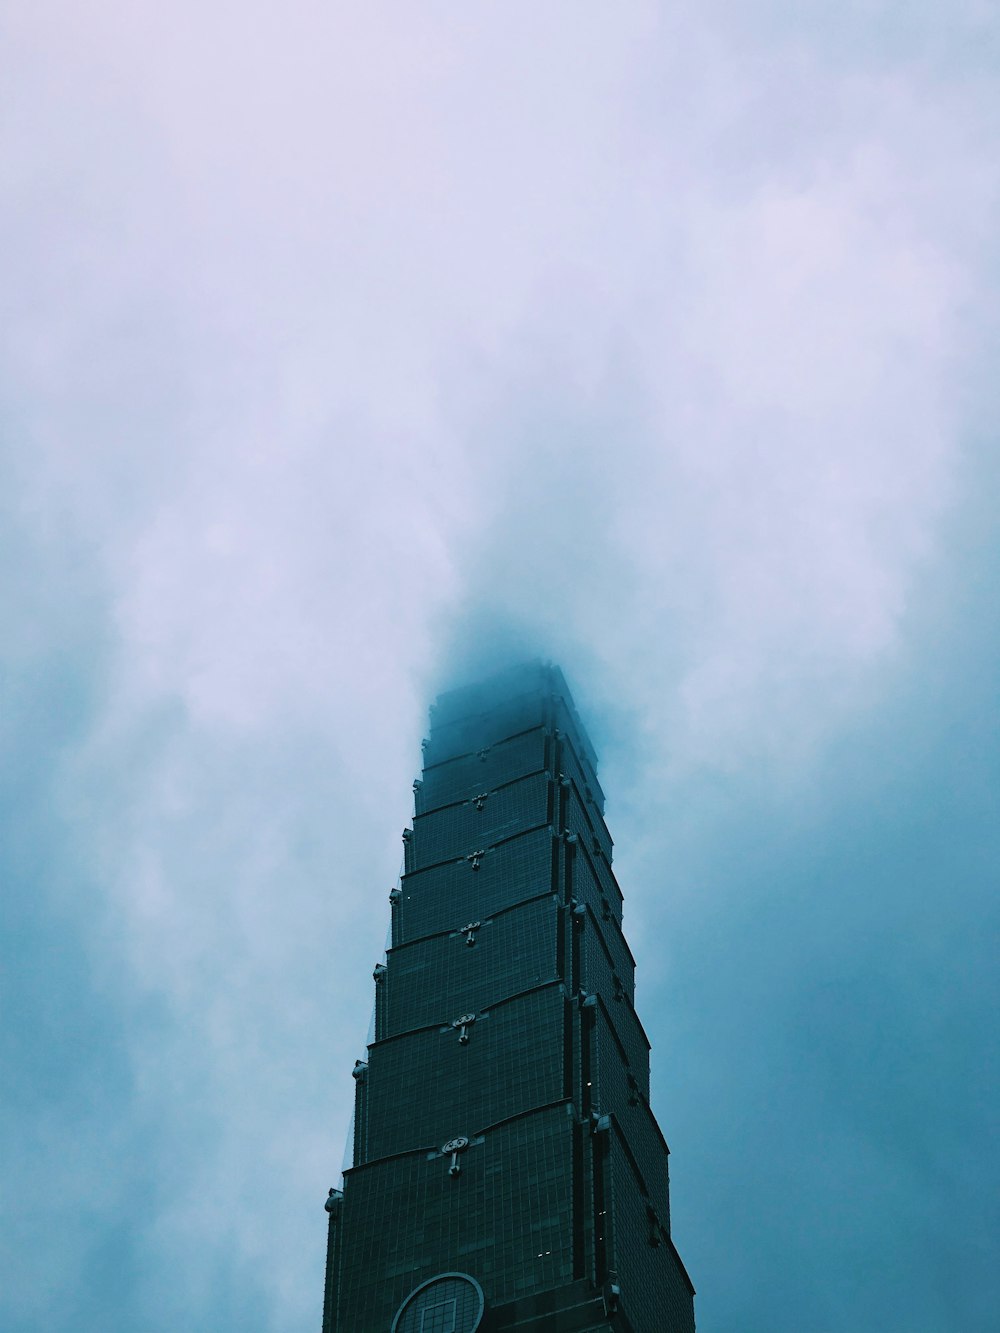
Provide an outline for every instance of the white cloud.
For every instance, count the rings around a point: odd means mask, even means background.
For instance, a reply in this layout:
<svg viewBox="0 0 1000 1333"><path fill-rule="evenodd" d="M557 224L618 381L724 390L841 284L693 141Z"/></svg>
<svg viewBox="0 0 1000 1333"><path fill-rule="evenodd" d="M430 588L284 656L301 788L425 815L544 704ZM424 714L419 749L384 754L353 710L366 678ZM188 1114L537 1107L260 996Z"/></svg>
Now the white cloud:
<svg viewBox="0 0 1000 1333"><path fill-rule="evenodd" d="M116 643L110 693L89 739L67 758L61 793L80 850L104 888L95 953L123 993L159 996L170 1015L162 1046L134 1050L142 1115L173 1098L179 1068L201 1101L175 1132L192 1153L191 1176L165 1189L158 1234L177 1257L226 1233L248 1268L268 1244L251 1209L297 1208L308 1159L325 1185L349 1110L351 1065L363 1023L428 692L496 609L520 624L525 644L560 656L593 702L621 708L637 730L632 811L655 818L658 784L688 770L797 765L855 704L892 653L954 490L966 404L962 364L981 333L997 181L984 86L896 58L859 70L800 31L756 41L733 17L688 18L654 6L382 6L146 5L36 6L12 20L5 183L18 204L6 226L4 376L19 432L22 507L53 550L78 542L95 554ZM318 1279L315 1235L274 1279L283 1299ZM227 1234L222 1220L235 1194L246 1210Z"/></svg>

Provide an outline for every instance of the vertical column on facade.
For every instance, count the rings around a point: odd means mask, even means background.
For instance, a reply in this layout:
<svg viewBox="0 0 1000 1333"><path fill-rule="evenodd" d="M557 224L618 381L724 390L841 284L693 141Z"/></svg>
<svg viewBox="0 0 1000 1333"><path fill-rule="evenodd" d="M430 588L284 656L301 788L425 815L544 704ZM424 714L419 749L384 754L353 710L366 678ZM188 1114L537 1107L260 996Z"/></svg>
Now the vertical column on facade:
<svg viewBox="0 0 1000 1333"><path fill-rule="evenodd" d="M390 913L390 947L395 947L404 942L403 921L403 895L402 890L399 886L395 886L389 891Z"/></svg>
<svg viewBox="0 0 1000 1333"><path fill-rule="evenodd" d="M564 943L565 964L562 974L567 994L566 1025L567 1064L566 1073L566 1093L577 1110L573 1133L572 1193L573 1197L573 1274L575 1279L596 1278L598 1263L592 1246L601 1229L595 1225L594 1174L592 1155L587 1152L587 1141L591 1128L590 1066L593 1013L583 1008L581 989L581 939L586 911L575 901L573 884L577 840L568 830L569 783L562 771L563 738L560 732L550 725L548 756L554 799L551 808L555 849L560 869L555 886L560 903L559 925ZM549 698L550 719L554 724L555 702Z"/></svg>
<svg viewBox="0 0 1000 1333"><path fill-rule="evenodd" d="M368 1101L367 1094L367 1078L368 1066L365 1061L357 1060L352 1073L355 1083L355 1110L353 1160L355 1166L364 1162L367 1158Z"/></svg>
<svg viewBox="0 0 1000 1333"><path fill-rule="evenodd" d="M593 1174L594 1238L594 1281L596 1286L603 1287L612 1276L608 1257L614 1254L612 1230L612 1192L610 1166L610 1123L607 1117L601 1117L592 1111L591 1124L591 1158Z"/></svg>
<svg viewBox="0 0 1000 1333"><path fill-rule="evenodd" d="M579 1067L580 1091L577 1145L580 1163L575 1162L574 1197L576 1201L575 1223L584 1241L581 1247L579 1276L589 1276L596 1285L599 1281L598 1272L603 1266L598 1252L599 1238L604 1235L601 1212L605 1208L603 1192L598 1188L593 1145L588 1139L592 1132L595 1112L592 1091L593 1065L593 1038L596 1021L596 997L585 995L578 990L575 996L578 1015Z"/></svg>
<svg viewBox="0 0 1000 1333"><path fill-rule="evenodd" d="M322 1329L322 1333L336 1333L338 1325L337 1308L339 1259L340 1253L341 1218L343 1198L342 1192L331 1188L325 1206L328 1216L327 1258Z"/></svg>
<svg viewBox="0 0 1000 1333"><path fill-rule="evenodd" d="M557 784L554 826L562 860L561 899L566 905L569 960L565 978L573 1003L575 1066L573 1101L580 1111L574 1148L573 1186L574 1208L574 1274L588 1277L602 1293L608 1314L613 1314L620 1305L620 1285L615 1266L614 1210L611 1171L612 1118L594 1101L593 1086L595 1075L598 998L583 991L584 932L589 928L588 909L582 897L578 900L574 882L577 856L600 855L599 839L594 838L595 849L580 846L580 839L572 829L569 814L573 785L564 772L564 755L570 742L562 731L552 728L551 771ZM612 914L610 902L601 892L602 916L608 922ZM626 993L613 966L614 999Z"/></svg>
<svg viewBox="0 0 1000 1333"><path fill-rule="evenodd" d="M373 979L375 983L375 1018L374 1033L376 1041L381 1040L387 1035L388 1027L388 999L387 995L388 969L386 963L377 963L373 971Z"/></svg>

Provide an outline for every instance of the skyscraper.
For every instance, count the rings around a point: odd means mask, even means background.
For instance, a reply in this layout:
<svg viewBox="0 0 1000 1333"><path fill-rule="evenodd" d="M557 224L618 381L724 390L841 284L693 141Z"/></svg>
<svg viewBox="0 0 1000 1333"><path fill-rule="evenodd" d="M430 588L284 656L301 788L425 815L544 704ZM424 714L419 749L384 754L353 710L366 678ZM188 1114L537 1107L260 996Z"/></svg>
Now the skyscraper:
<svg viewBox="0 0 1000 1333"><path fill-rule="evenodd" d="M404 832L404 876L390 893L391 948L375 970L375 1039L357 1066L353 1164L327 1202L329 1236L323 1333L692 1333L694 1291L670 1236L667 1147L649 1105L649 1044L633 1004L634 960L622 932L622 896L614 875L595 756L558 668L534 663L438 698L415 792L413 828Z"/></svg>

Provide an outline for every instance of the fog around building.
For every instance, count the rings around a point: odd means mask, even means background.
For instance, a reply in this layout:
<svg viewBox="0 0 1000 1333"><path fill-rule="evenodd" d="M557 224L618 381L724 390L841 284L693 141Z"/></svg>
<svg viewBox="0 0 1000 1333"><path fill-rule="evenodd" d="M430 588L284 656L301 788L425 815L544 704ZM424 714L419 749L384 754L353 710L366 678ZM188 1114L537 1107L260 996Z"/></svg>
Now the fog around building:
<svg viewBox="0 0 1000 1333"><path fill-rule="evenodd" d="M2 15L0 435L2 738L4 1269L0 1322L7 1333L303 1333L320 1323L327 1188L337 1182L372 998L430 702L439 690L524 657L560 663L597 751L653 1066L653 1105L671 1148L673 1232L696 1286L701 1333L984 1333L996 1323L997 873L997 319L997 16L987 4L652 4L240 4L36 3Z"/></svg>

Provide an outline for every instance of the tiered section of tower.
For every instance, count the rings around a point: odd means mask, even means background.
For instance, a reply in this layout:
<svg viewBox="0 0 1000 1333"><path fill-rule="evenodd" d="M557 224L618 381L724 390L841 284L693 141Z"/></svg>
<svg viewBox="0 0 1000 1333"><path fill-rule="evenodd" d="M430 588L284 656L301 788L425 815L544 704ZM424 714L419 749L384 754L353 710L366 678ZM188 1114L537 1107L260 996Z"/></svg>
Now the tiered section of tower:
<svg viewBox="0 0 1000 1333"><path fill-rule="evenodd" d="M391 895L392 937L386 963L376 968L376 1038L357 1070L354 1164L332 1212L324 1333L388 1333L406 1295L437 1274L456 1272L475 1277L485 1297L484 1328L526 1332L618 1329L630 1333L689 1333L693 1328L693 1290L669 1236L668 1150L649 1106L649 1044L633 1005L634 960L622 932L622 897L614 876L595 758L558 669L536 664L438 700L415 794L413 829L405 832L405 875Z"/></svg>

